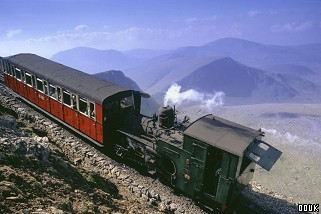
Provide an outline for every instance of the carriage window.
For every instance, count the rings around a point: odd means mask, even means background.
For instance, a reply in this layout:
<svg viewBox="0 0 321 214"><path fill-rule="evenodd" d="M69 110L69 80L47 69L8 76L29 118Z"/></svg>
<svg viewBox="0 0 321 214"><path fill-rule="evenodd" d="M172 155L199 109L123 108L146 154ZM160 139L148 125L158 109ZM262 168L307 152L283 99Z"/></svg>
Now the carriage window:
<svg viewBox="0 0 321 214"><path fill-rule="evenodd" d="M86 99L79 96L78 95L79 100L78 98L79 106L79 111L84 114L88 116L88 104Z"/></svg>
<svg viewBox="0 0 321 214"><path fill-rule="evenodd" d="M63 103L69 106L71 106L71 99L70 92L66 90L63 90Z"/></svg>
<svg viewBox="0 0 321 214"><path fill-rule="evenodd" d="M89 107L90 113L90 118L95 119L95 104L91 102L89 102L90 104L90 109Z"/></svg>
<svg viewBox="0 0 321 214"><path fill-rule="evenodd" d="M71 105L74 110L77 110L77 98L75 94L72 94L71 97Z"/></svg>
<svg viewBox="0 0 321 214"><path fill-rule="evenodd" d="M32 86L32 79L30 74L26 72L26 81L27 85Z"/></svg>
<svg viewBox="0 0 321 214"><path fill-rule="evenodd" d="M9 63L6 62L5 66L6 64L6 67L8 74L12 76L12 74Z"/></svg>
<svg viewBox="0 0 321 214"><path fill-rule="evenodd" d="M62 98L61 92L61 88L59 87L57 87L57 89L58 101L60 102L62 101L61 97Z"/></svg>
<svg viewBox="0 0 321 214"><path fill-rule="evenodd" d="M36 79L34 75L30 75L32 76L32 85L35 89L36 87Z"/></svg>
<svg viewBox="0 0 321 214"><path fill-rule="evenodd" d="M111 101L105 104L104 106L107 113L110 113L114 111L119 109L119 101L118 101L114 100L116 101Z"/></svg>
<svg viewBox="0 0 321 214"><path fill-rule="evenodd" d="M4 73L7 73L7 70L5 66L5 62L3 60L2 64L2 68Z"/></svg>
<svg viewBox="0 0 321 214"><path fill-rule="evenodd" d="M25 81L25 71L21 71L21 79L24 83Z"/></svg>
<svg viewBox="0 0 321 214"><path fill-rule="evenodd" d="M17 68L15 68L16 78L19 80L21 80L21 70Z"/></svg>
<svg viewBox="0 0 321 214"><path fill-rule="evenodd" d="M44 80L43 82L44 86L44 92L47 96L48 92L48 86L47 81Z"/></svg>
<svg viewBox="0 0 321 214"><path fill-rule="evenodd" d="M42 93L43 91L43 80L39 78L37 78L37 90L41 91Z"/></svg>
<svg viewBox="0 0 321 214"><path fill-rule="evenodd" d="M133 103L133 97L131 96L123 98L120 100L120 106L121 108L125 108L133 105L134 101Z"/></svg>
<svg viewBox="0 0 321 214"><path fill-rule="evenodd" d="M55 99L57 99L56 94L56 90L55 86L54 86L50 84L49 85L49 93L50 97L51 97Z"/></svg>
<svg viewBox="0 0 321 214"><path fill-rule="evenodd" d="M14 66L13 65L9 67L11 67L11 69L10 69L13 76L14 78L15 76Z"/></svg>

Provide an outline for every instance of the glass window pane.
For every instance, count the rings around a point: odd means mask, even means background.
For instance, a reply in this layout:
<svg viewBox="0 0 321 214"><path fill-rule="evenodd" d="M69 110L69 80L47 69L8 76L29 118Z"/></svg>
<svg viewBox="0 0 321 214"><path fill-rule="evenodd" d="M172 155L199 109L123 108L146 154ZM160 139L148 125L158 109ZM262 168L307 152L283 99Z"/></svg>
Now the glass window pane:
<svg viewBox="0 0 321 214"><path fill-rule="evenodd" d="M34 75L31 75L32 79L32 85L35 89L36 85L36 80Z"/></svg>
<svg viewBox="0 0 321 214"><path fill-rule="evenodd" d="M43 83L42 79L38 78L37 79L37 90L41 91L42 93L43 91Z"/></svg>
<svg viewBox="0 0 321 214"><path fill-rule="evenodd" d="M25 71L21 71L21 79L24 83L25 81Z"/></svg>
<svg viewBox="0 0 321 214"><path fill-rule="evenodd" d="M30 74L26 72L26 81L27 85L32 86L32 79Z"/></svg>
<svg viewBox="0 0 321 214"><path fill-rule="evenodd" d="M50 84L49 87L49 94L52 98L57 99L56 90L55 86L54 86Z"/></svg>
<svg viewBox="0 0 321 214"><path fill-rule="evenodd" d="M88 106L87 101L86 99L79 96L79 111L84 114L87 115L88 115Z"/></svg>
<svg viewBox="0 0 321 214"><path fill-rule="evenodd" d="M6 62L5 66L6 64L6 67L8 74L12 76L12 73L10 68L10 64Z"/></svg>
<svg viewBox="0 0 321 214"><path fill-rule="evenodd" d="M61 88L59 87L57 87L57 89L58 101L60 102L62 101L61 97L62 98L61 92Z"/></svg>
<svg viewBox="0 0 321 214"><path fill-rule="evenodd" d="M131 96L123 98L120 100L120 106L121 108L125 108L128 107L133 106L134 102L133 101L133 97Z"/></svg>
<svg viewBox="0 0 321 214"><path fill-rule="evenodd" d="M66 90L63 90L63 103L69 106L71 106L71 99L70 92Z"/></svg>
<svg viewBox="0 0 321 214"><path fill-rule="evenodd" d="M77 99L75 94L72 94L71 99L71 104L73 109L76 110L77 110Z"/></svg>
<svg viewBox="0 0 321 214"><path fill-rule="evenodd" d="M21 71L20 70L16 68L15 70L16 76L17 79L20 80L21 80Z"/></svg>
<svg viewBox="0 0 321 214"><path fill-rule="evenodd" d="M47 81L43 81L44 87L44 93L47 94L48 94L48 88Z"/></svg>
<svg viewBox="0 0 321 214"><path fill-rule="evenodd" d="M90 117L93 119L95 119L95 107L94 103L90 102Z"/></svg>

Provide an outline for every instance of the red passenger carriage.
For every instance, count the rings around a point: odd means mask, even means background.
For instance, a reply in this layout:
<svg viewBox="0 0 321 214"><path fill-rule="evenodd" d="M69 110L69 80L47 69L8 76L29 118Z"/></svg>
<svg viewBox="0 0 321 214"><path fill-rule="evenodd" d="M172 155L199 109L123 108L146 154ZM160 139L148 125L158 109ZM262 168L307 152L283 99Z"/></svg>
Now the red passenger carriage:
<svg viewBox="0 0 321 214"><path fill-rule="evenodd" d="M17 93L28 102L40 109L49 115L54 117L66 125L101 146L109 140L113 132L117 127L116 120L124 117L127 111L140 111L140 94L139 92L124 88L93 76L41 57L33 54L19 54L10 57L2 58L1 64L4 75L5 85ZM117 115L113 114L115 109L117 109Z"/></svg>

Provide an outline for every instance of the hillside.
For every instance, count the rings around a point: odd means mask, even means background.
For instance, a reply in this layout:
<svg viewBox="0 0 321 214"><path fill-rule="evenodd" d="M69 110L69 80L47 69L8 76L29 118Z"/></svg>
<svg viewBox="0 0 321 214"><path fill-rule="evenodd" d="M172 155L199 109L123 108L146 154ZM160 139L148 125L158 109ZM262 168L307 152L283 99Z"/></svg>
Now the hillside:
<svg viewBox="0 0 321 214"><path fill-rule="evenodd" d="M125 70L124 71L127 75L137 82L140 87L148 92L148 93L155 94L159 92L164 91L173 83L179 80L200 67L210 62L218 57L204 57L198 58L194 57L176 56L167 54L160 57L155 58L144 63L134 68Z"/></svg>
<svg viewBox="0 0 321 214"><path fill-rule="evenodd" d="M305 76L307 77L317 75L317 73L310 68L309 67L295 64L273 64L269 65L263 66L261 68L269 72L280 73L285 73L300 76Z"/></svg>
<svg viewBox="0 0 321 214"><path fill-rule="evenodd" d="M321 85L321 60L320 56L321 50L320 45L285 46L269 45L262 44L240 39L230 38L226 38L216 40L202 46L193 46L183 47L148 61L134 68L125 70L126 74L131 77L144 89L152 94L163 93L172 83L177 82L201 67L217 59L224 57L229 57L249 67L265 69L269 73L274 72L280 72L292 75L300 75L302 78L307 79L317 85ZM305 74L317 74L312 78L302 76Z"/></svg>
<svg viewBox="0 0 321 214"><path fill-rule="evenodd" d="M101 72L108 70L121 70L130 68L138 65L147 60L162 54L164 54L168 51L162 50L140 49L136 49L127 51L107 50L99 50L94 48L84 47L75 47L77 48L70 49L56 53L50 59L63 64L91 74Z"/></svg>
<svg viewBox="0 0 321 214"><path fill-rule="evenodd" d="M183 90L194 89L201 92L210 93L214 91L224 91L228 101L226 104L236 104L257 103L303 101L301 102L312 101L308 99L316 95L319 89L315 84L303 78L293 75L284 73L280 74L272 74L262 70L246 66L228 57L226 57L213 61L206 65L201 67L179 81L178 84L181 85ZM239 98L245 98L243 100Z"/></svg>
<svg viewBox="0 0 321 214"><path fill-rule="evenodd" d="M109 70L111 71L107 71L94 74L93 75L102 79L104 79L111 82L119 85L125 87L135 90L139 91L141 90L137 84L137 83L132 80L124 75L123 72L122 72L118 70Z"/></svg>
<svg viewBox="0 0 321 214"><path fill-rule="evenodd" d="M84 47L78 47L71 49L67 50L54 54L51 58L51 60L55 61L74 68L91 74L101 72L107 70L118 70L130 67L136 65L141 61L133 57L128 56L119 51L113 50L100 50L92 48Z"/></svg>
<svg viewBox="0 0 321 214"><path fill-rule="evenodd" d="M194 54L203 55L215 55L228 56L244 64L251 66L267 65L271 64L290 63L305 65L320 64L321 54L321 46L316 44L312 45L314 47L314 51L308 51L310 45L294 46L290 46L270 45L262 44L246 40L234 38L222 38L224 39L219 39L199 47L194 47L194 50L188 50ZM184 48L180 51L182 52L186 51Z"/></svg>

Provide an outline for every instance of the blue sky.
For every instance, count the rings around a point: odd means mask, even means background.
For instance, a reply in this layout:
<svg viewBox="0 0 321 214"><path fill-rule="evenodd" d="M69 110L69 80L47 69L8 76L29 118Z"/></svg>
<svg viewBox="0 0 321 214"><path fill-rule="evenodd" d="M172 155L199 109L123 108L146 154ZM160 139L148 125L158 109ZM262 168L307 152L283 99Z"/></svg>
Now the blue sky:
<svg viewBox="0 0 321 214"><path fill-rule="evenodd" d="M314 43L321 43L321 0L188 0L0 0L1 11L0 16L0 56L5 56L25 52L35 53L47 57L59 51L79 46L91 47L101 49L129 50L138 48L159 49L172 49L184 46L204 44L220 38L229 37L241 38L266 44L287 45Z"/></svg>

